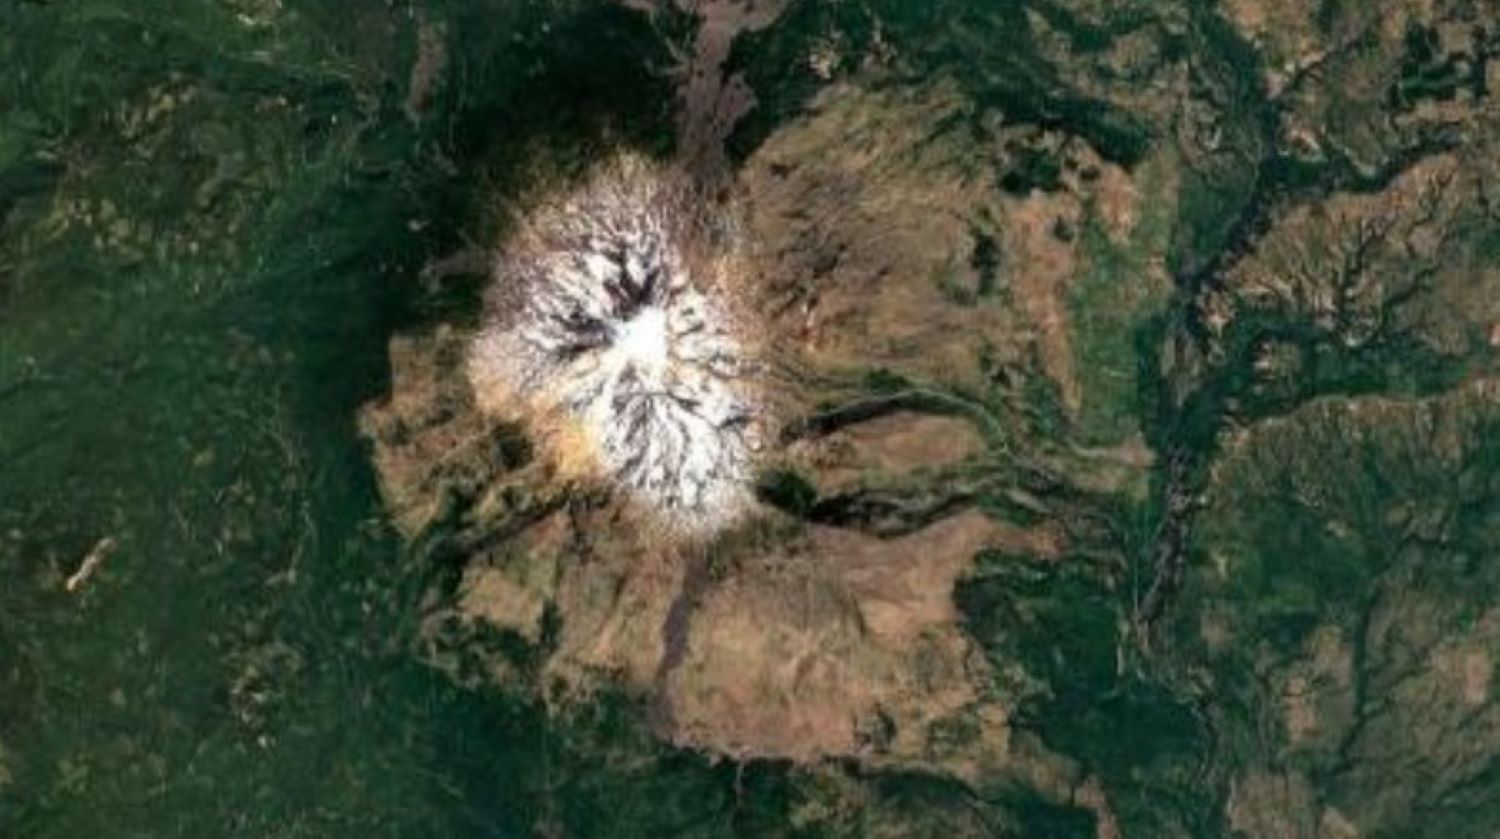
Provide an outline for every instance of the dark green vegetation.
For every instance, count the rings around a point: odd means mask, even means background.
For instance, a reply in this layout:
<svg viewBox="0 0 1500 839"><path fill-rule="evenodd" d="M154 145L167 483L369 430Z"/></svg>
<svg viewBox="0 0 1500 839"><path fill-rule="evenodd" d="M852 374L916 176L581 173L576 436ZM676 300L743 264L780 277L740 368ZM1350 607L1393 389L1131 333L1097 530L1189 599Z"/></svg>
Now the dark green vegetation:
<svg viewBox="0 0 1500 839"><path fill-rule="evenodd" d="M428 20L446 30L447 79L418 123L404 109L421 16L384 4L135 2L0 5L0 561L0 834L9 837L186 836L522 835L541 822L573 834L670 833L690 823L730 825L734 773L686 755L663 754L616 709L551 729L536 709L465 692L420 664L409 651L424 571L401 562L353 428L357 406L385 388L385 343L394 328L416 317L416 270L457 241L456 215L473 216L475 170L502 184L524 177L531 147L582 160L606 123L619 139L662 147L670 97L647 65L656 37L633 16L601 4L457 4L429 9ZM61 585L93 545L108 536L119 545L76 594ZM616 750L643 762L611 767L599 758Z"/></svg>
<svg viewBox="0 0 1500 839"><path fill-rule="evenodd" d="M825 772L719 762L663 748L617 700L553 720L526 700L461 689L412 653L431 568L410 561L385 522L353 415L386 387L386 340L403 326L474 309L472 282L418 294L420 266L505 223L505 202L544 171L577 168L618 143L665 155L673 144L668 40L685 36L599 0L389 4L302 0L64 0L0 4L0 800L0 836L862 835L892 823L931 833L1093 836L1093 814L1047 802L1010 781L979 789L917 773L848 771L868 805L857 812L822 806L843 796ZM1074 237L1084 258L1066 299L1088 407L1074 423L1060 415L1051 383L1028 370L1035 434L1059 444L1113 442L1139 429L1158 455L1147 498L1071 489L1037 476L1023 488L1069 514L1075 553L1055 563L986 553L955 597L1015 706L1014 725L1099 779L1125 836L1337 836L1346 822L1376 836L1490 836L1500 824L1500 718L1488 670L1500 655L1500 441L1489 336L1500 268L1500 226L1488 205L1500 143L1486 70L1496 47L1493 4L1439 1L1430 21L1392 0L1277 11L1256 43L1211 2L801 0L777 24L738 43L733 59L763 102L732 138L744 158L832 81L913 86L951 77L973 103L969 113L1075 138L1129 171L1143 191L1176 190L1175 210L1151 206L1127 242L1110 242L1092 211ZM1018 144L993 188L1013 197L1061 188L1056 144ZM1389 248L1294 214L1354 195L1372 202L1329 215L1385 225L1382 242L1439 236L1439 250ZM1340 257L1281 297L1246 290L1294 263L1257 264L1305 244ZM1273 96L1264 74L1296 53L1275 34L1305 29L1329 54ZM1461 171L1432 208L1397 185L1449 153ZM765 495L797 513L829 508L801 475L771 476ZM1008 256L989 237L973 250L982 300L1003 286ZM76 593L62 583L104 538L118 545ZM1167 296L1128 285L1155 259L1172 275ZM868 389L889 398L921 384L877 372ZM984 503L1018 522L1032 508L998 494ZM1412 21L1382 36L1371 23L1399 13ZM1315 150L1288 141L1292 128L1319 132ZM826 78L807 59L827 45Z"/></svg>

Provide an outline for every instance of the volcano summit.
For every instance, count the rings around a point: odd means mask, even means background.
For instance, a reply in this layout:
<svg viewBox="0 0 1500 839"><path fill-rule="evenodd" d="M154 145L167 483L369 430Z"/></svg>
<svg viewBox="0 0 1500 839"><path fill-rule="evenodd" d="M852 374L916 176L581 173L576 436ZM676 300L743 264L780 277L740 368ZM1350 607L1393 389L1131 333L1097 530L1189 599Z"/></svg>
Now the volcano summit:
<svg viewBox="0 0 1500 839"><path fill-rule="evenodd" d="M675 533L706 532L729 523L748 506L752 455L760 446L749 373L754 370L725 281L735 274L730 236L706 220L690 192L673 175L636 158L624 158L603 167L578 188L533 210L497 261L483 325L470 351L469 374L484 409L492 414L524 414L558 460L613 483Z"/></svg>

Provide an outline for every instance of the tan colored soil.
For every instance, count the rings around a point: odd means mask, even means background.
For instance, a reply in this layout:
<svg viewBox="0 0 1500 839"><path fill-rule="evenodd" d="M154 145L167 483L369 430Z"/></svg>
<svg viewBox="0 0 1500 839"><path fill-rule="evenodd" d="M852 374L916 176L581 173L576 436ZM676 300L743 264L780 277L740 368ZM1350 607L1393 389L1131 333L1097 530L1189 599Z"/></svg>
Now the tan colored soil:
<svg viewBox="0 0 1500 839"><path fill-rule="evenodd" d="M971 511L904 538L886 541L827 528L814 528L802 540L745 563L739 576L714 589L696 611L689 654L669 684L681 742L735 755L787 757L805 761L830 756L865 754L916 759L927 754L933 727L950 718L968 719L993 760L1004 759L1007 739L1006 716L998 706L978 715L973 707L982 699L984 662L959 629L951 598L952 586L976 551L992 540L998 528L979 513Z"/></svg>
<svg viewBox="0 0 1500 839"><path fill-rule="evenodd" d="M877 418L795 446L791 453L805 461L815 473L818 486L830 492L876 475L897 475L925 469L930 470L953 466L981 455L985 451L984 441L969 422L951 417L927 415L904 411Z"/></svg>

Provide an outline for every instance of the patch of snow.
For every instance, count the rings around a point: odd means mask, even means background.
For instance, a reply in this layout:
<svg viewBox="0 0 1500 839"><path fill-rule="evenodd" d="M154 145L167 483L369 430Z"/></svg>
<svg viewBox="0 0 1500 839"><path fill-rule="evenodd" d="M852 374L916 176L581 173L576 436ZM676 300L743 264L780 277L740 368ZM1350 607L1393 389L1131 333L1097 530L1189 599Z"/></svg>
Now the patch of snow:
<svg viewBox="0 0 1500 839"><path fill-rule="evenodd" d="M610 167L561 202L538 209L499 261L486 324L477 336L470 359L470 376L481 391L491 382L527 401L533 415L560 417L584 429L600 471L677 531L704 532L727 524L748 508L752 453L760 449L745 349L728 308L714 298L715 284L689 274L686 239L696 227L679 195L647 164L628 160Z"/></svg>

